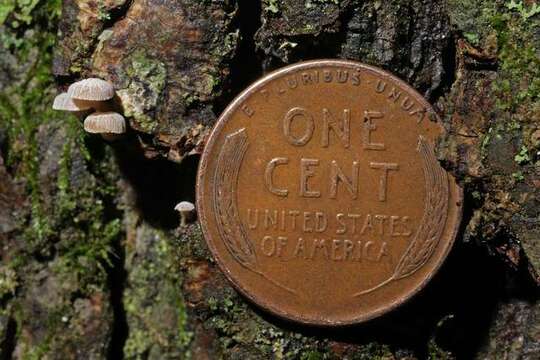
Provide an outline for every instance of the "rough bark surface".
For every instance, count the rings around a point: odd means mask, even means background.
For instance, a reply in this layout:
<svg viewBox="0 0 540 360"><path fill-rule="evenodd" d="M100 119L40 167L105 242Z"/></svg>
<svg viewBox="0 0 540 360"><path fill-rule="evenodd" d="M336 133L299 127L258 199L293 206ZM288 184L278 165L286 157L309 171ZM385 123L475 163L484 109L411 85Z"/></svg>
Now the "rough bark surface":
<svg viewBox="0 0 540 360"><path fill-rule="evenodd" d="M538 359L540 355L540 308L538 304L540 259L540 4L533 0L54 0L4 0L0 6L0 359L220 359L468 359ZM364 325L338 329L317 329L281 322L253 306L231 288L210 257L197 222L181 228L173 206L181 200L193 201L197 161L209 130L228 102L253 80L282 65L315 58L347 58L383 67L409 82L434 104L447 128L437 147L440 162L457 177L466 194L465 214L459 238L444 267L423 292L397 311ZM75 80L90 76L102 77L116 85L118 105L129 121L129 134L112 144L83 132L79 117L50 110L54 95Z"/></svg>

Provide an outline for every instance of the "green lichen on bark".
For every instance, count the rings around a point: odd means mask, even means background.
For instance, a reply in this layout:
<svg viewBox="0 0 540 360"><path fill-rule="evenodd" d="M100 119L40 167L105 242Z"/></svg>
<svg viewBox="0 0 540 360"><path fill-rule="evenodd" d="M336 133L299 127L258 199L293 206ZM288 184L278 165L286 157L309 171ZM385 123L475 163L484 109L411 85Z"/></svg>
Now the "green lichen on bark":
<svg viewBox="0 0 540 360"><path fill-rule="evenodd" d="M129 80L129 85L124 89L119 90L117 93L122 103L125 116L132 118L131 126L140 131L146 133L153 133L156 129L158 124L153 113L147 113L156 109L161 93L164 88L167 75L165 65L157 59L148 58L144 53L136 53L129 59L130 63L126 68L127 76Z"/></svg>

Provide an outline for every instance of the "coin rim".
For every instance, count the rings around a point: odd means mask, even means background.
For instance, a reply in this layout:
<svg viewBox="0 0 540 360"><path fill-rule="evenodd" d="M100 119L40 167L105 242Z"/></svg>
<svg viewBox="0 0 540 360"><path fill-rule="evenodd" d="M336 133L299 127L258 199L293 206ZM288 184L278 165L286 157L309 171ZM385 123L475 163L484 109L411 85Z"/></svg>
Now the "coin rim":
<svg viewBox="0 0 540 360"><path fill-rule="evenodd" d="M207 215L203 209L202 201L198 201L205 198L204 186L208 165L208 161L210 150L214 145L220 132L231 116L244 101L251 96L263 85L287 73L299 70L304 70L326 66L331 67L361 68L366 71L372 72L384 79L390 79L404 89L408 94L413 96L428 109L433 109L432 105L417 91L404 81L384 70L355 61L347 60L321 59L300 62L280 68L263 76L241 92L226 108L219 117L210 134L201 156L198 168L196 186L196 204L200 225L205 241L218 265L230 283L245 297L262 309L286 321L293 321L307 325L324 326L343 326L363 323L388 313L408 301L420 292L432 279L446 260L450 251L453 247L463 217L463 190L451 175L447 175L453 179L452 185L456 190L456 220L448 242L443 250L440 260L420 283L411 291L395 299L382 308L356 317L349 320L330 320L307 318L281 310L264 299L251 293L235 280L232 274L216 249L213 238L210 231L205 224L207 220ZM440 118L433 110L437 123L442 126Z"/></svg>

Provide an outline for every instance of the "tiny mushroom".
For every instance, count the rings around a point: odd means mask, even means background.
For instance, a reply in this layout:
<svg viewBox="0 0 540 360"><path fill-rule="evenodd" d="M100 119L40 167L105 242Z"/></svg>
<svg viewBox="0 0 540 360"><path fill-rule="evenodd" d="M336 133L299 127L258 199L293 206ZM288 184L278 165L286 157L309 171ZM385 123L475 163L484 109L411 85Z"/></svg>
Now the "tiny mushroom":
<svg viewBox="0 0 540 360"><path fill-rule="evenodd" d="M107 81L97 78L89 78L77 82L71 85L68 90L68 94L71 98L80 100L95 101L105 101L110 99L114 97L115 92L112 84Z"/></svg>
<svg viewBox="0 0 540 360"><path fill-rule="evenodd" d="M176 205L174 209L180 213L181 219L181 226L186 226L187 222L192 220L194 214L195 208L194 204L190 202L184 201L182 201Z"/></svg>
<svg viewBox="0 0 540 360"><path fill-rule="evenodd" d="M97 78L89 78L77 82L71 85L68 89L67 93L77 105L82 104L89 106L99 111L111 110L111 104L107 101L114 97L115 93L114 87L110 82Z"/></svg>
<svg viewBox="0 0 540 360"><path fill-rule="evenodd" d="M115 112L95 112L87 117L84 121L84 130L90 133L101 134L105 139L110 140L115 139L118 135L126 132L126 123L124 118L122 115Z"/></svg>
<svg viewBox="0 0 540 360"><path fill-rule="evenodd" d="M89 104L79 103L75 103L71 97L66 93L61 93L55 97L53 104L53 109L56 110L68 111L73 112L77 112L87 110L93 107Z"/></svg>

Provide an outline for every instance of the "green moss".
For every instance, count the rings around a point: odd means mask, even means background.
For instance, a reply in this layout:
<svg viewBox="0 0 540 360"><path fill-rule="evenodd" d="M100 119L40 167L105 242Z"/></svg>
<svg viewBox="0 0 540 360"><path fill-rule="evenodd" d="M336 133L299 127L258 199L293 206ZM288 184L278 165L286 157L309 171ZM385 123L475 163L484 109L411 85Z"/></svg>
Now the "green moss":
<svg viewBox="0 0 540 360"><path fill-rule="evenodd" d="M54 42L53 27L42 28L43 24L55 23L59 15L60 1L52 1L41 7L37 7L38 1L14 1L6 3L0 12L0 51L9 52L20 68L28 70L20 80L13 83L0 93L0 126L6 126L9 130L8 135L11 151L5 162L10 166L17 163L24 167L21 172L26 180L31 202L31 223L28 229L29 238L37 242L43 242L51 233L51 227L41 203L41 192L39 188L39 160L38 147L36 141L36 132L41 124L54 119L55 115L50 108L52 97L51 89L53 81L50 71L52 59L52 49ZM23 26L31 29L23 32L17 30Z"/></svg>
<svg viewBox="0 0 540 360"><path fill-rule="evenodd" d="M536 4L528 5L521 1L505 2L505 10L498 13L491 18L492 27L496 30L499 62L498 76L492 87L497 99L497 106L499 110L509 113L509 120L505 123L506 131L513 135L519 147L514 157L514 161L525 170L512 174L515 180L520 181L524 179L526 172L525 168L534 162L534 145L529 140L528 131L535 128L538 120L534 110L540 108L540 57L537 52L540 47L540 39L537 35L540 30L540 6Z"/></svg>
<svg viewBox="0 0 540 360"><path fill-rule="evenodd" d="M510 17L508 13L496 16L493 20L498 29L498 38L500 69L500 77L494 85L494 88L499 99L498 103L499 109L515 111L522 106L531 106L531 104L539 100L540 92L540 59L536 53L536 45L530 43L528 39L532 38L532 25L524 22L516 17ZM534 26L539 26L536 22Z"/></svg>
<svg viewBox="0 0 540 360"><path fill-rule="evenodd" d="M126 342L124 346L124 353L126 358L136 358L147 352L150 346L151 348L151 340L149 337L147 332L141 329L131 329L129 333L129 337Z"/></svg>
<svg viewBox="0 0 540 360"><path fill-rule="evenodd" d="M36 339L26 339L24 334L16 334L21 358L44 358L79 336L65 330L70 322L62 320L74 312L73 303L75 298L94 295L105 290L107 273L104 269L110 265L113 246L121 232L121 223L115 215L111 199L116 195L116 172L111 150L104 147L101 141L88 146L90 139L82 130L81 122L72 115L52 110L51 105L56 92L54 79L51 73L53 45L62 1L19 1L13 6L4 2L0 8L0 57L6 70L11 72L13 81L0 90L0 128L6 129L8 152L5 161L17 181L24 184L29 203L29 213L22 209L20 214L28 216L19 218L21 234L13 234L22 246L11 250L9 268L0 275L0 297L13 294L20 287L37 287L36 274L42 271L62 284L54 300L47 304L46 323L41 323L44 332ZM14 311L18 329L34 328L35 314L26 308L26 311ZM50 256L54 253L54 260L45 268L38 266L34 259L35 254ZM24 290L23 295L12 298L9 305L15 309L25 307ZM58 151L58 167L41 163L43 159L52 160L50 151ZM45 319L43 313L38 319Z"/></svg>
<svg viewBox="0 0 540 360"><path fill-rule="evenodd" d="M528 163L531 159L530 154L529 156L529 151L526 146L522 146L519 151L515 156L514 159L516 162L517 163L521 165Z"/></svg>
<svg viewBox="0 0 540 360"><path fill-rule="evenodd" d="M109 10L105 4L100 2L98 4L98 12L97 16L99 20L104 21L110 20L111 18L111 16Z"/></svg>
<svg viewBox="0 0 540 360"><path fill-rule="evenodd" d="M32 18L31 13L41 0L4 0L0 5L0 25L2 25L8 18L10 15L12 18L10 25L14 27L19 27L22 23L27 25L32 22Z"/></svg>
<svg viewBox="0 0 540 360"><path fill-rule="evenodd" d="M223 357L227 358L229 349L235 348L240 349L245 348L251 351L257 350L258 358L295 359L300 358L301 354L318 351L308 338L274 327L251 313L244 302L242 302L234 292L227 291L216 297L211 297L207 299L208 308L212 316L206 321L205 326L212 328L217 334L219 343L223 353Z"/></svg>
<svg viewBox="0 0 540 360"><path fill-rule="evenodd" d="M280 11L279 8L279 0L266 0L263 6L264 11L270 12L276 14Z"/></svg>
<svg viewBox="0 0 540 360"><path fill-rule="evenodd" d="M512 176L516 181L523 181L525 179L523 173L520 171L513 173Z"/></svg>
<svg viewBox="0 0 540 360"><path fill-rule="evenodd" d="M15 291L19 284L17 274L9 264L7 265L0 265L0 301L7 296L14 295Z"/></svg>
<svg viewBox="0 0 540 360"><path fill-rule="evenodd" d="M25 339L26 341L18 341L18 351L22 359L37 360L47 358L49 353L54 353L55 348L62 337L58 335L67 330L66 325L62 320L66 313L70 313L70 309L66 307L63 307L52 310L47 314L44 326L48 331L40 337L39 341L35 341L38 339ZM14 317L18 325L17 326L18 331L20 331L26 319L26 315L20 306L16 306L13 312ZM17 337L20 339L28 335L18 332Z"/></svg>
<svg viewBox="0 0 540 360"><path fill-rule="evenodd" d="M511 10L515 10L515 11L519 12L523 19L524 20L526 20L533 16L534 16L540 13L540 5L535 3L528 5L527 5L521 0L522 1L511 0L510 2L506 4L506 7Z"/></svg>
<svg viewBox="0 0 540 360"><path fill-rule="evenodd" d="M208 249L199 223L197 222L192 224L174 238L174 249L177 263L182 264L187 259L204 260L210 262L214 261Z"/></svg>
<svg viewBox="0 0 540 360"><path fill-rule="evenodd" d="M326 355L318 351L306 351L301 354L300 360L324 360Z"/></svg>
<svg viewBox="0 0 540 360"><path fill-rule="evenodd" d="M460 30L466 39L481 50L497 57L498 69L490 90L495 101L494 113L498 114L489 124L488 131L484 133L481 144L481 152L484 160L491 149L490 144L495 140L500 138L502 134L518 147L513 160L518 166L527 167L536 161L534 146L529 140L528 131L534 130L537 116L536 109L540 109L540 58L537 53L540 48L540 40L537 35L540 30L540 6L523 1L509 0L450 0L449 7L451 20L455 27ZM518 174L512 178L519 180L527 174L526 169L512 173ZM485 164L488 168L493 164Z"/></svg>
<svg viewBox="0 0 540 360"><path fill-rule="evenodd" d="M227 55L232 54L235 49L236 49L240 35L240 31L237 29L236 31L230 32L225 35L224 39L220 38L220 46L215 47L212 53L213 56L217 59L223 58L227 58ZM218 71L213 71L213 76L217 79L221 78L221 77ZM220 80L215 81L219 82Z"/></svg>
<svg viewBox="0 0 540 360"><path fill-rule="evenodd" d="M474 45L482 45L489 35L493 30L491 19L498 12L496 1L490 0L448 0L448 8L452 25L462 32L467 40Z"/></svg>
<svg viewBox="0 0 540 360"><path fill-rule="evenodd" d="M284 329L279 328L265 321L253 313L241 298L234 292L223 288L223 292L217 293L215 297L208 297L207 304L210 315L203 326L213 329L216 333L223 359L236 354L228 352L232 349L239 351L245 349L251 352L256 351L252 358L295 359L337 359L332 354L330 344L327 340L310 337ZM374 343L369 343L348 352L346 358L355 359L390 359L392 354L388 347Z"/></svg>
<svg viewBox="0 0 540 360"><path fill-rule="evenodd" d="M498 105L500 109L514 111L520 106L528 106L537 101L540 94L540 58L537 54L537 50L540 46L540 40L535 34L540 24L540 4L526 5L524 1L506 0L449 0L449 7L450 18L453 25L464 34L464 36L470 43L483 49L490 48L490 37L494 36L497 40L497 53L500 67L499 76L493 87L498 97Z"/></svg>
<svg viewBox="0 0 540 360"><path fill-rule="evenodd" d="M176 268L175 257L167 234L155 230L143 225L137 237L137 246L128 249L126 266L129 270L128 285L124 298L124 303L130 332L124 348L125 358L139 358L145 354L152 353L159 358L167 357L189 359L189 345L193 336L188 327L188 317L180 287L181 279Z"/></svg>
<svg viewBox="0 0 540 360"><path fill-rule="evenodd" d="M188 316L186 307L184 302L181 296L176 296L177 301L176 305L177 309L178 323L178 342L177 346L181 349L187 349L193 338L193 333L188 330Z"/></svg>
<svg viewBox="0 0 540 360"><path fill-rule="evenodd" d="M456 358L449 352L445 351L438 346L434 340L431 340L428 344L428 354L427 358L430 360L452 360Z"/></svg>

